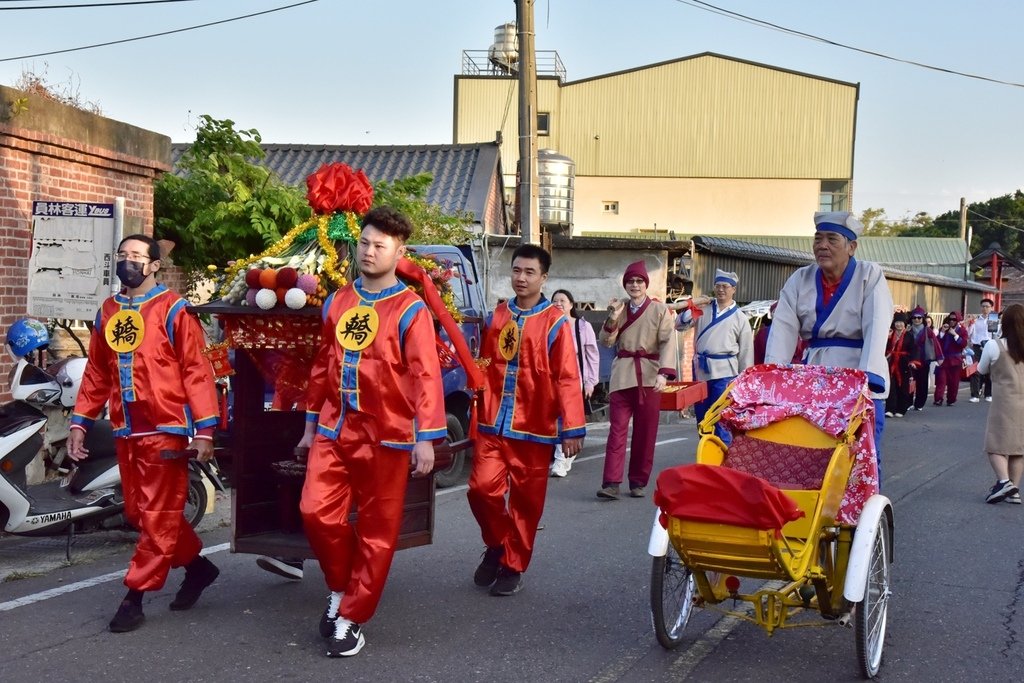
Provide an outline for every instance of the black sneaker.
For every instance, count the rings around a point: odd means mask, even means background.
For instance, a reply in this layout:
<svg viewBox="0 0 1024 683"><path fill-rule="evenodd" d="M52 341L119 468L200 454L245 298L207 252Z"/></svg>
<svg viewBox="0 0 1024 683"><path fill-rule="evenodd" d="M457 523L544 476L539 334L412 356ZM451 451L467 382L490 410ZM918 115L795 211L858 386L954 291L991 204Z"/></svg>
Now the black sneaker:
<svg viewBox="0 0 1024 683"><path fill-rule="evenodd" d="M1001 502L1009 496L1019 493L1019 489L1008 479L1003 481L997 481L986 498L986 503L994 504Z"/></svg>
<svg viewBox="0 0 1024 683"><path fill-rule="evenodd" d="M138 628L144 622L145 618L141 605L126 599L122 602L113 618L109 624L109 632L120 633L132 631Z"/></svg>
<svg viewBox="0 0 1024 683"><path fill-rule="evenodd" d="M498 571L497 577L490 589L490 595L495 596L510 596L520 591L522 587L522 573L507 568L502 564Z"/></svg>
<svg viewBox="0 0 1024 683"><path fill-rule="evenodd" d="M190 609L198 600L203 591L216 580L220 573L218 568L204 556L199 556L186 567L186 575L174 599L170 604L170 610L177 611Z"/></svg>
<svg viewBox="0 0 1024 683"><path fill-rule="evenodd" d="M327 645L327 657L348 657L357 654L365 644L365 639L362 633L360 624L351 621L340 616L335 623L335 630Z"/></svg>
<svg viewBox="0 0 1024 683"><path fill-rule="evenodd" d="M335 625L337 621L341 598L341 593L336 594L332 592L328 597L328 604L321 616L319 624L319 633L322 638L330 638L335 632Z"/></svg>
<svg viewBox="0 0 1024 683"><path fill-rule="evenodd" d="M494 583L499 571L500 561L504 554L504 547L495 547L493 548L487 547L484 552L480 563L474 573L474 582L477 586L486 587Z"/></svg>

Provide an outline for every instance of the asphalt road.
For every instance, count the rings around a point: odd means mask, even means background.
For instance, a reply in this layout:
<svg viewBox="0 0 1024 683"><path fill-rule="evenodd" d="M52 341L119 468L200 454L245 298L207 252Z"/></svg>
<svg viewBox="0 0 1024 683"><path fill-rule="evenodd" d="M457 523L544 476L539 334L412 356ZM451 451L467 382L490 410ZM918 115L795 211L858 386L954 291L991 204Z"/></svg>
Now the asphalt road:
<svg viewBox="0 0 1024 683"><path fill-rule="evenodd" d="M363 628L368 644L358 656L343 660L326 659L315 628L327 596L318 567L310 562L303 582L289 582L258 570L251 556L228 553L224 511L205 523L204 539L223 574L190 612L167 610L181 576L173 573L167 587L145 600L146 624L134 633L111 635L105 628L124 591L119 579L130 553L126 535L83 538L70 567L64 564L61 544L25 546L23 539L0 539L0 655L0 679L14 681L149 681L318 680L337 678L371 681L856 681L854 630L814 619L821 627L784 630L769 639L757 626L699 611L691 621L684 644L670 653L655 642L648 612L650 561L645 548L654 510L650 498L600 502L594 495L600 484L606 424L592 429L583 455L567 479L551 481L546 511L524 590L511 598L494 598L471 583L482 545L461 486L439 492L434 545L398 552L378 614ZM952 408L934 407L888 424L884 440L884 493L892 498L896 512L892 602L882 678L887 681L1019 681L1024 660L1024 508L983 503L993 478L981 449L987 403L969 404L965 399ZM693 422L662 424L655 470L693 460L697 438Z"/></svg>

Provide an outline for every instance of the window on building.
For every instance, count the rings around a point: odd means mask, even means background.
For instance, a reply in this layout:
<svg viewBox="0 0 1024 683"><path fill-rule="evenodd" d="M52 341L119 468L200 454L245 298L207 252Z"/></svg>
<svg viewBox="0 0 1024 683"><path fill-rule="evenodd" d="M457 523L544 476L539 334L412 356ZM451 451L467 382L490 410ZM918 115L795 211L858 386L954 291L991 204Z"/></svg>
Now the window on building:
<svg viewBox="0 0 1024 683"><path fill-rule="evenodd" d="M613 214L617 215L619 212L619 201L603 201L603 213L609 214Z"/></svg>
<svg viewBox="0 0 1024 683"><path fill-rule="evenodd" d="M537 136L546 136L550 135L550 112L539 112L537 116Z"/></svg>
<svg viewBox="0 0 1024 683"><path fill-rule="evenodd" d="M849 204L849 185L848 181L842 180L821 180L819 211L847 211Z"/></svg>

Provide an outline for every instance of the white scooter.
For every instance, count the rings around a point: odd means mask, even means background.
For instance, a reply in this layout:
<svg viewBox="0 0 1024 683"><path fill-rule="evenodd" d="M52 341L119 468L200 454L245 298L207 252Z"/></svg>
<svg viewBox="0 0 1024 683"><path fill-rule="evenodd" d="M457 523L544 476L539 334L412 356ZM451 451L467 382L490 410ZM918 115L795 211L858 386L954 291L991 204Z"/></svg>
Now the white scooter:
<svg viewBox="0 0 1024 683"><path fill-rule="evenodd" d="M31 364L21 356L10 376L12 396L22 399L0 406L0 524L7 533L32 536L67 535L67 556L70 561L70 546L75 533L125 527L124 503L111 424L106 420L98 420L87 433L85 445L91 454L88 458L69 467L63 478L28 487L26 471L44 444L44 432L47 428L47 417L40 408L73 407L86 359L72 358L51 366L49 372ZM191 459L185 515L194 528L213 507L215 490L225 490L214 466ZM173 453L168 457L176 457L183 454Z"/></svg>

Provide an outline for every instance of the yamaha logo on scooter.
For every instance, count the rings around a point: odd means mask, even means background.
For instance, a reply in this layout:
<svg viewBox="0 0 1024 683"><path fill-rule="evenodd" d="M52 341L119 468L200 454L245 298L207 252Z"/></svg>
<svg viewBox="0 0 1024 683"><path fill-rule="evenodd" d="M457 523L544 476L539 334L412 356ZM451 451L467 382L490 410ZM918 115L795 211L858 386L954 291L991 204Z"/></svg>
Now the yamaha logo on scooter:
<svg viewBox="0 0 1024 683"><path fill-rule="evenodd" d="M70 511L59 512L40 515L32 517L27 520L31 525L46 524L70 520L72 515Z"/></svg>

